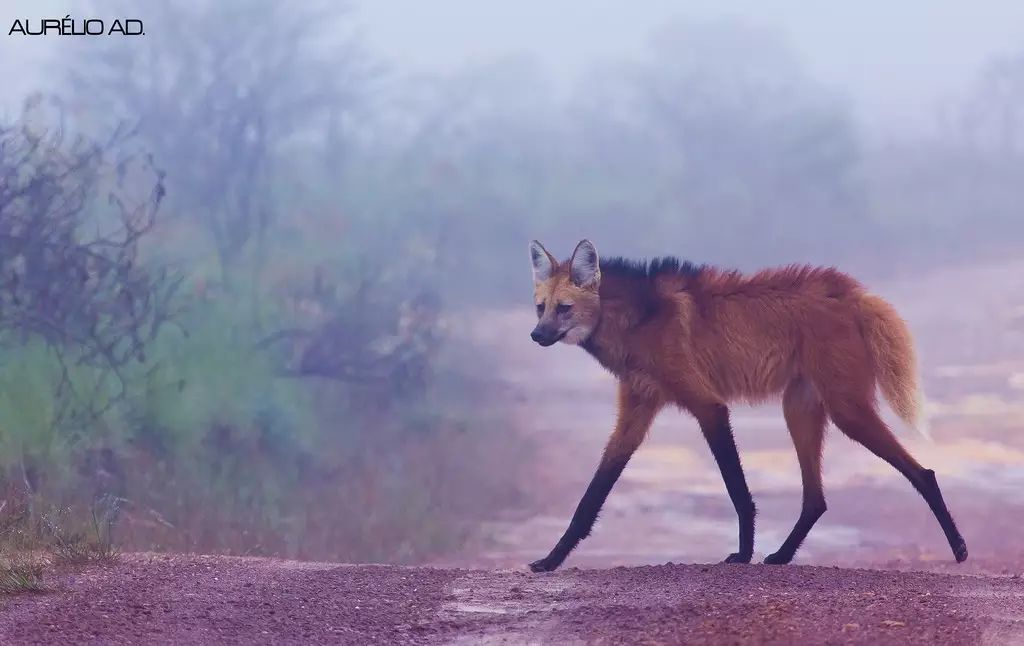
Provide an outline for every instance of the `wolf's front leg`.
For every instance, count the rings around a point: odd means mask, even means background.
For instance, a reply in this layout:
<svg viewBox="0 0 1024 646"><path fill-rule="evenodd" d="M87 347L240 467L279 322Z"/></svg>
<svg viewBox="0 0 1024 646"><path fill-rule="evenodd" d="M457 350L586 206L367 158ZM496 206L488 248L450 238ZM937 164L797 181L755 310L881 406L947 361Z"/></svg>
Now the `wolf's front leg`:
<svg viewBox="0 0 1024 646"><path fill-rule="evenodd" d="M531 563L528 567L535 572L554 571L583 538L587 537L607 496L616 482L629 459L629 454L610 461L607 456L602 460L591 482L576 509L568 528L555 546L547 556Z"/></svg>
<svg viewBox="0 0 1024 646"><path fill-rule="evenodd" d="M691 408L699 423L701 430L707 441L721 472L728 493L738 515L739 527L739 550L726 558L724 563L749 563L753 557L754 538L755 506L744 476L729 420L729 412L726 406L719 404Z"/></svg>
<svg viewBox="0 0 1024 646"><path fill-rule="evenodd" d="M581 540L589 535L600 510L610 492L632 455L642 442L655 416L662 406L661 402L638 394L620 381L619 388L619 406L616 427L608 441L598 468L579 504L565 533L547 556L530 564L530 569L535 572L553 571L560 565Z"/></svg>

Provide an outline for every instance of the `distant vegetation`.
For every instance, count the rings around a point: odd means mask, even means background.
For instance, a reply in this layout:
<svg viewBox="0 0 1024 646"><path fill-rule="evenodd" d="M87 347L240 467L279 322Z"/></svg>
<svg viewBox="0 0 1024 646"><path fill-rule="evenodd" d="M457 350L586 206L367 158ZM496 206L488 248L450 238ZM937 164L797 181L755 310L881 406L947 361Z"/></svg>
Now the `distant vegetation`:
<svg viewBox="0 0 1024 646"><path fill-rule="evenodd" d="M1018 248L1024 240L1018 140L1024 97L1020 60L995 63L949 123L944 139L881 143L864 138L842 97L811 78L784 44L748 26L726 23L675 26L656 36L646 59L593 71L568 98L557 99L537 70L517 59L485 64L444 79L401 79L363 54L336 6L233 1L159 5L161 27L136 46L89 44L76 54L56 99L33 99L22 117L0 124L0 457L5 492L31 532L42 533L44 509L69 509L67 524L90 527L98 501L107 501L103 540L127 548L183 549L330 559L417 562L458 548L479 519L516 500L529 453L489 376L499 369L466 347L461 332L474 323L470 308L520 302L529 289L526 241L538 236L560 249L586 235L610 253L669 254L744 267L803 260L858 266L877 273Z"/></svg>

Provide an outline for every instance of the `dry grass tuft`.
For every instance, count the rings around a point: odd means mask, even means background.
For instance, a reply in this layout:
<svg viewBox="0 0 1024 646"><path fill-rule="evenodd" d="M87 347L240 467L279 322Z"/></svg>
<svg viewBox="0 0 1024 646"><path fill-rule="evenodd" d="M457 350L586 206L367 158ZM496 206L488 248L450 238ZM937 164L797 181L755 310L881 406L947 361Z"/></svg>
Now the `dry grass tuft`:
<svg viewBox="0 0 1024 646"><path fill-rule="evenodd" d="M30 498L11 504L6 500L0 502L0 595L44 591L44 574L50 565L80 565L98 562L108 562L117 558L118 553L113 544L112 532L122 500L111 496L104 496L93 502L88 520L83 522L75 517L67 507L43 508L41 503Z"/></svg>

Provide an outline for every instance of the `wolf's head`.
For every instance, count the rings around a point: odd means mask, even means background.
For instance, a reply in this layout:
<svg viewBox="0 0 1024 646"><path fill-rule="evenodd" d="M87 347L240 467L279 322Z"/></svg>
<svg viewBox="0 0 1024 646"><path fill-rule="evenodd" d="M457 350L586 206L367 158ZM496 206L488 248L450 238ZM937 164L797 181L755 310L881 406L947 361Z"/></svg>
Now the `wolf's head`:
<svg viewBox="0 0 1024 646"><path fill-rule="evenodd" d="M578 244L569 260L560 263L537 241L530 242L530 254L535 290L535 302L539 321L531 334L532 339L545 348L559 341L571 344L582 344L594 330L600 317L600 307L599 288L601 277L597 250L589 240L583 240Z"/></svg>

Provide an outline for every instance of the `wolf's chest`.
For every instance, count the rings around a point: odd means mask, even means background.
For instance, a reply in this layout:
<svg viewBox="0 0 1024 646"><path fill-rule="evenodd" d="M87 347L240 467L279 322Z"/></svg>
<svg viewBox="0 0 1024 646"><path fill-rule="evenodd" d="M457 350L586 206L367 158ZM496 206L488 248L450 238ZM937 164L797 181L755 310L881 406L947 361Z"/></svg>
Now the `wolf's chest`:
<svg viewBox="0 0 1024 646"><path fill-rule="evenodd" d="M664 394L664 388L657 377L640 358L625 351L613 352L595 343L586 343L582 347L606 369L621 381L628 384L634 391Z"/></svg>

